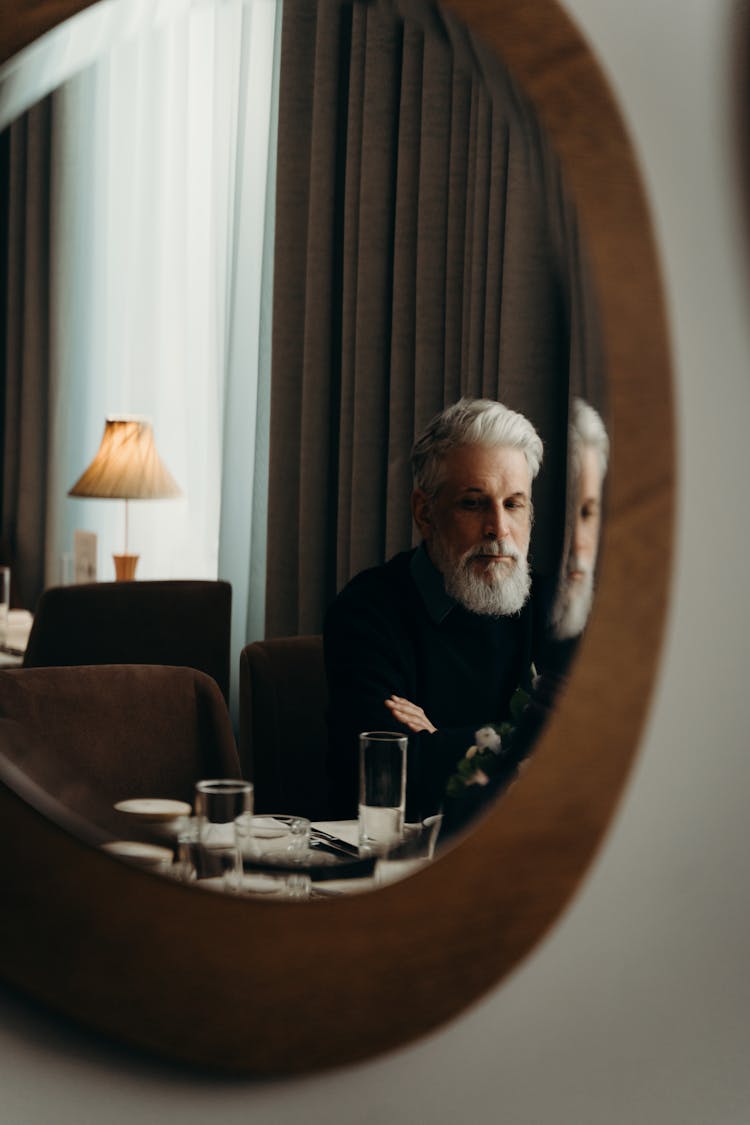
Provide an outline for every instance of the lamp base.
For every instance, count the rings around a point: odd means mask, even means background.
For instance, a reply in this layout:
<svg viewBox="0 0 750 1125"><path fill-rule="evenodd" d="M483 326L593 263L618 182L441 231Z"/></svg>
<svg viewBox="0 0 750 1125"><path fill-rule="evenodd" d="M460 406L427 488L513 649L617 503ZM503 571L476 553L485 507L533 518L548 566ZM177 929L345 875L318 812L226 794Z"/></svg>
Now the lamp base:
<svg viewBox="0 0 750 1125"><path fill-rule="evenodd" d="M115 570L116 581L131 581L135 579L135 574L139 556L135 555L113 555Z"/></svg>

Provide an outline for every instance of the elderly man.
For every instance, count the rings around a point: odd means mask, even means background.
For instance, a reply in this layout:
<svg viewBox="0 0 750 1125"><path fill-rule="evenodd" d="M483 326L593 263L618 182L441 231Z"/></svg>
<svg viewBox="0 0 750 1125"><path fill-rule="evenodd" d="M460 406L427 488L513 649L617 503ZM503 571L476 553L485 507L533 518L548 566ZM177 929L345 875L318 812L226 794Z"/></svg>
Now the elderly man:
<svg viewBox="0 0 750 1125"><path fill-rule="evenodd" d="M407 789L407 819L427 815L441 805L445 781L472 741L477 726L504 718L512 694L519 685L528 686L530 666L538 648L546 615L536 611L527 556L532 522L531 486L542 460L542 442L528 419L494 401L463 399L433 419L413 447L412 514L423 539L421 545L355 577L336 598L327 616L324 637L329 690L330 782L336 816L356 815L358 732L370 729L399 729L411 735Z"/></svg>

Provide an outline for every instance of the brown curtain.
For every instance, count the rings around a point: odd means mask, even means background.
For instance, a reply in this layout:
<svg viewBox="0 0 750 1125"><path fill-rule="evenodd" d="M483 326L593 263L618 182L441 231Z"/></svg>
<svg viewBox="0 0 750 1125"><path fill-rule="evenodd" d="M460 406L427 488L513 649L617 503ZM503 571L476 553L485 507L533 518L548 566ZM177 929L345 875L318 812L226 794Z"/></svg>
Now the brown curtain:
<svg viewBox="0 0 750 1125"><path fill-rule="evenodd" d="M33 608L44 585L46 496L48 452L49 354L49 275L51 102L49 98L37 104L4 132L0 140L0 225L3 233L0 248L0 327L3 361L0 388L0 464L2 475L0 531L12 569L12 604Z"/></svg>
<svg viewBox="0 0 750 1125"><path fill-rule="evenodd" d="M416 434L434 413L463 394L495 397L532 418L545 443L545 467L535 487L534 565L555 570L564 517L565 433L570 374L573 290L565 251L572 225L557 171L533 116L497 60L433 7L410 4L407 19L387 5L317 0L285 0L280 85L273 344L267 605L267 636L319 632L327 604L350 576L412 544L409 451Z"/></svg>

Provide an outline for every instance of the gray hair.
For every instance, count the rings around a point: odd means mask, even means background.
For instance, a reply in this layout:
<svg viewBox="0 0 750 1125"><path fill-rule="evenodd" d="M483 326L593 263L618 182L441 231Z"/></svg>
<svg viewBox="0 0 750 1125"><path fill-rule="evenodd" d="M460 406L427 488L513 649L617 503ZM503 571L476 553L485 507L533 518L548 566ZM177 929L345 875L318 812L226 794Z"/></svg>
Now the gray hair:
<svg viewBox="0 0 750 1125"><path fill-rule="evenodd" d="M572 401L569 429L569 450L573 471L576 476L580 473L583 450L588 447L594 449L599 459L602 481L607 472L610 445L607 432L601 417L591 405L581 398L576 398Z"/></svg>
<svg viewBox="0 0 750 1125"><path fill-rule="evenodd" d="M542 442L530 421L524 416L493 400L485 399L472 399L464 397L438 414L431 420L413 445L411 459L414 486L433 496L440 486L443 460L450 449L471 445L514 448L523 451L528 464L532 481L536 476L542 463L543 449Z"/></svg>

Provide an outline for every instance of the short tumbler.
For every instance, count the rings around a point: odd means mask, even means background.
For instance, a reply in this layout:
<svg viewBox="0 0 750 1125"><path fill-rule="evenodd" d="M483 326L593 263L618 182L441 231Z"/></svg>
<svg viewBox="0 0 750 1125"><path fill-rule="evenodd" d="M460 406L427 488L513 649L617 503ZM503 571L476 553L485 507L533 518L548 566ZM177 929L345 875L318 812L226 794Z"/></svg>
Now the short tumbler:
<svg viewBox="0 0 750 1125"><path fill-rule="evenodd" d="M238 819L251 817L253 808L253 785L241 779L211 779L196 782L195 811L198 830L198 847L200 854L200 867L207 872L221 874L226 890L239 890L242 880L242 864L236 827Z"/></svg>
<svg viewBox="0 0 750 1125"><path fill-rule="evenodd" d="M254 859L260 860L261 867L247 882L250 892L277 893L288 898L308 898L311 892L311 879L308 866L315 858L310 850L310 821L304 817L286 814L254 815L249 837L238 830L238 835L245 839L241 849L246 857L250 857L250 865L252 869Z"/></svg>

